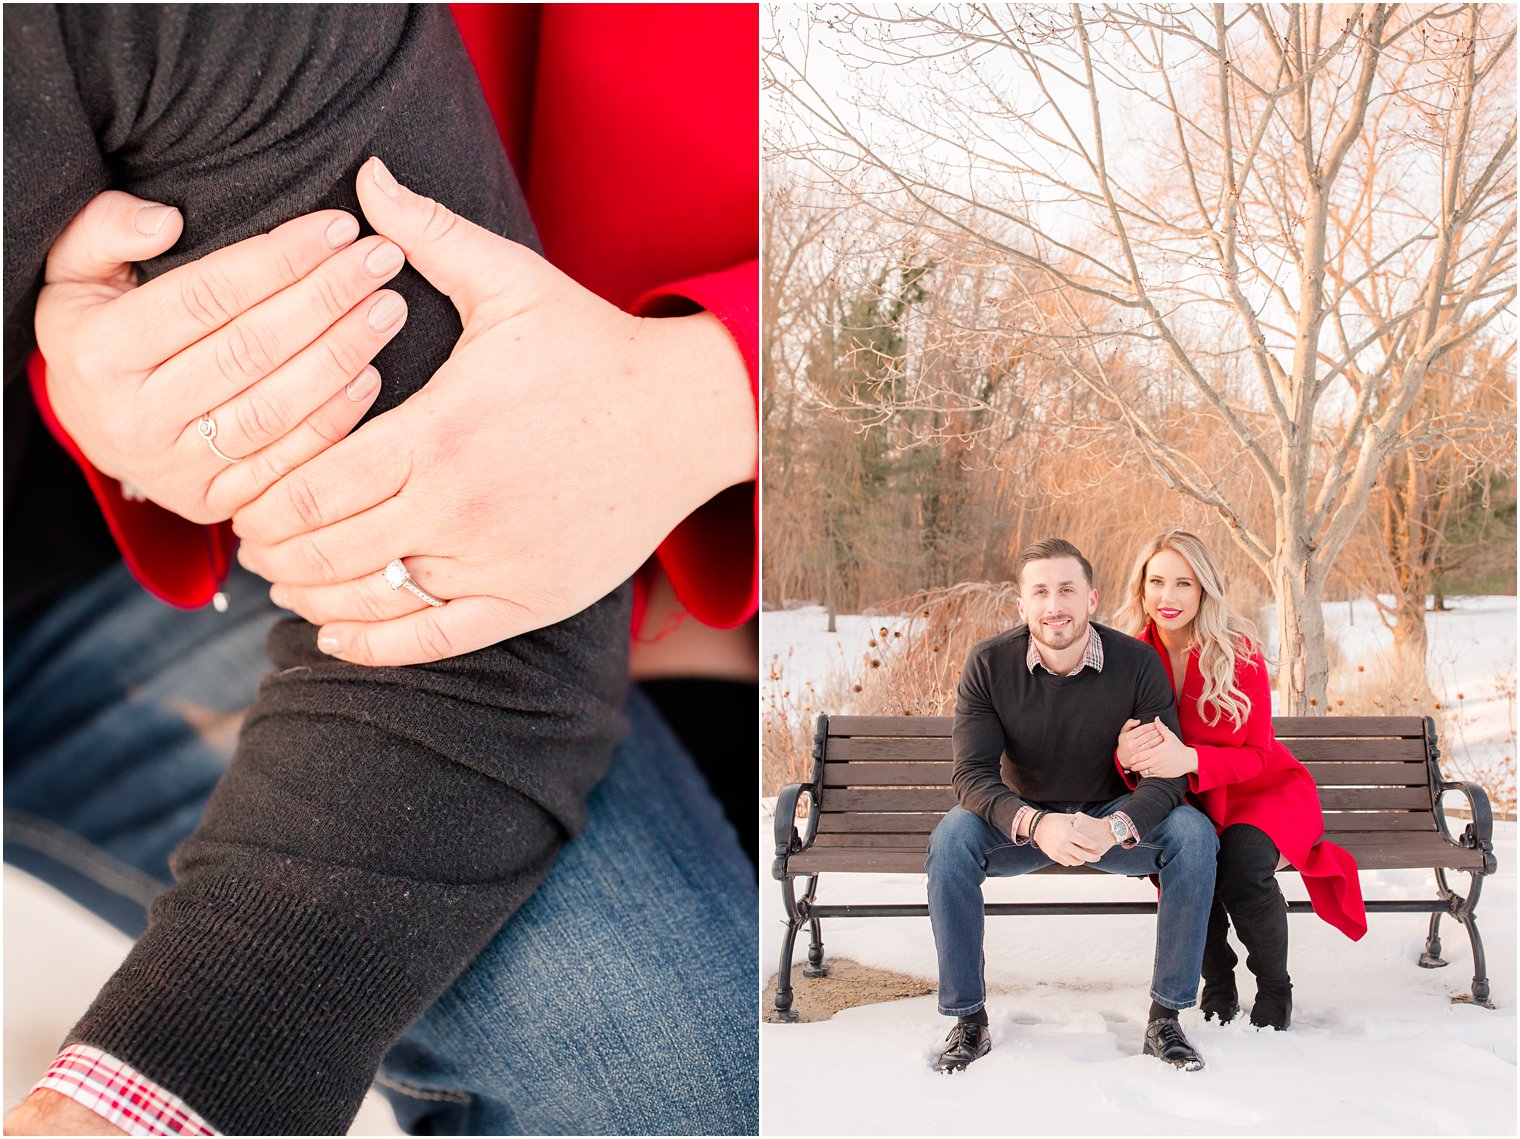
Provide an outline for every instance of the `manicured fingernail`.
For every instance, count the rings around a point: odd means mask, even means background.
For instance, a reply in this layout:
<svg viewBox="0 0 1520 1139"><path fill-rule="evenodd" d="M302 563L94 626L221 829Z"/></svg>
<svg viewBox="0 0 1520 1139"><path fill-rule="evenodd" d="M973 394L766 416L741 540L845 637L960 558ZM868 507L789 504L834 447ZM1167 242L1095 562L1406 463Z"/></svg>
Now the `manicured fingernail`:
<svg viewBox="0 0 1520 1139"><path fill-rule="evenodd" d="M392 329L406 313L406 306L400 295L390 292L386 292L381 294L371 306L367 316L367 323L373 332L382 333Z"/></svg>
<svg viewBox="0 0 1520 1139"><path fill-rule="evenodd" d="M349 214L345 214L333 221L325 232L325 240L328 247L335 250L343 247L355 240L359 232L359 224L356 218Z"/></svg>
<svg viewBox="0 0 1520 1139"><path fill-rule="evenodd" d="M372 167L372 178L375 184L389 199L400 199L400 187L395 178L380 159L374 157Z"/></svg>
<svg viewBox="0 0 1520 1139"><path fill-rule="evenodd" d="M134 217L134 226L141 235L152 236L159 234L175 212L174 207L158 204L151 204L139 208Z"/></svg>
<svg viewBox="0 0 1520 1139"><path fill-rule="evenodd" d="M335 654L339 648L339 640L337 636L330 634L324 633L319 635L317 644L320 651L329 654Z"/></svg>
<svg viewBox="0 0 1520 1139"><path fill-rule="evenodd" d="M372 366L367 366L364 370L346 386L345 391L346 397L353 402L361 402L369 398L380 386L381 378L377 370Z"/></svg>
<svg viewBox="0 0 1520 1139"><path fill-rule="evenodd" d="M365 271L375 278L385 278L396 272L404 262L404 254L397 245L386 243L379 246L368 254L364 262Z"/></svg>

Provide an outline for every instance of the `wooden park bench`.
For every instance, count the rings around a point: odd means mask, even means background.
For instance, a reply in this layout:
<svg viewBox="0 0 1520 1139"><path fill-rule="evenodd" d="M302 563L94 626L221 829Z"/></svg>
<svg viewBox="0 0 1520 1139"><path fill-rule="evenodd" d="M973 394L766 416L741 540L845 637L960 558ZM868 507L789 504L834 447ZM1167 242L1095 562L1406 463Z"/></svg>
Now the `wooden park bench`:
<svg viewBox="0 0 1520 1139"><path fill-rule="evenodd" d="M785 787L778 797L775 822L776 856L772 875L781 882L788 924L781 952L772 1020L794 1020L791 968L795 938L805 924L811 931L805 976L826 976L820 922L825 917L928 916L927 903L822 905L817 899L820 876L837 873L922 874L930 832L957 800L952 785L952 717L877 717L819 716L810 781ZM1433 720L1411 717L1274 717L1275 732L1313 775L1319 787L1328 838L1348 851L1363 870L1426 868L1435 872L1434 899L1367 899L1368 912L1430 913L1430 926L1420 967L1442 967L1439 920L1448 914L1467 929L1475 971L1470 993L1452 998L1491 1007L1484 954L1474 915L1484 877L1496 871L1489 798L1481 786L1443 779ZM1155 913L1156 902L1091 902L987 903L988 915L1029 915ZM1455 836L1440 799L1448 790L1465 794L1472 818ZM1472 884L1464 897L1447 886L1449 871L1466 871ZM1102 873L1091 868L1052 866L1036 873ZM1308 901L1289 902L1290 912L1311 912Z"/></svg>

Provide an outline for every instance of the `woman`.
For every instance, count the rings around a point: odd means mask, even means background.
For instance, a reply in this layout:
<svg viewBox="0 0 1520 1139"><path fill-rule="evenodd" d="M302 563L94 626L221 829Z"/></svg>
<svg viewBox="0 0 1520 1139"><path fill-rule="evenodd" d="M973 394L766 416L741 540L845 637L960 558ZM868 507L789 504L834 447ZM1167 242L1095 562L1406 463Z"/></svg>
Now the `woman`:
<svg viewBox="0 0 1520 1139"><path fill-rule="evenodd" d="M1172 529L1146 545L1137 560L1117 624L1152 645L1166 668L1178 700L1180 739L1160 723L1130 722L1120 736L1116 759L1131 785L1140 776L1187 777L1198 804L1219 828L1218 876L1202 971L1201 1011L1226 1023L1240 1011L1233 970L1237 960L1227 941L1228 925L1232 920L1258 985L1250 1023L1281 1030L1291 1024L1291 982L1287 968L1288 912L1275 873L1284 862L1300 870L1316 914L1356 941L1367 931L1355 860L1338 846L1320 840L1324 827L1317 789L1310 773L1274 736L1268 677L1254 625L1228 606L1222 577L1205 544L1192 534Z"/></svg>

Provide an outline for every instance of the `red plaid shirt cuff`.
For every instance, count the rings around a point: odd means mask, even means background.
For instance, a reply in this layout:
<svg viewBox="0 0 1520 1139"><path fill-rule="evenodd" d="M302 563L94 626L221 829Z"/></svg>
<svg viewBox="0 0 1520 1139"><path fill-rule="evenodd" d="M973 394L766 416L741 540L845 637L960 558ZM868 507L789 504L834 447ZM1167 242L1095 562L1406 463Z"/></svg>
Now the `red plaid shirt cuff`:
<svg viewBox="0 0 1520 1139"><path fill-rule="evenodd" d="M112 1125L134 1136L216 1135L220 1134L182 1101L128 1065L98 1049L83 1045L74 1045L61 1052L33 1090L44 1089L64 1095L94 1112Z"/></svg>

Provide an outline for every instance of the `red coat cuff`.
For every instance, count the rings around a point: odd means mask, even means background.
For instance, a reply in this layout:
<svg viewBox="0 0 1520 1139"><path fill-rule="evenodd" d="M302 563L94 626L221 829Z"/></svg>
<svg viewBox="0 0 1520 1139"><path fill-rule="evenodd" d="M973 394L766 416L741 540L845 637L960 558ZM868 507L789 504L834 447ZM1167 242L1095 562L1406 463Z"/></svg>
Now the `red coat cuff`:
<svg viewBox="0 0 1520 1139"><path fill-rule="evenodd" d="M229 523L207 526L193 523L153 503L125 498L119 481L102 473L91 464L56 418L48 396L45 360L35 350L28 362L28 378L34 402L45 425L66 452L80 468L130 572L150 593L167 603L183 608L197 608L210 602L230 568L234 539Z"/></svg>
<svg viewBox="0 0 1520 1139"><path fill-rule="evenodd" d="M726 489L685 519L658 548L655 554L682 603L703 623L723 629L737 626L755 614L758 607L758 484L753 482ZM679 316L706 309L719 319L741 352L758 413L759 322L758 317L758 261L749 261L732 268L670 284L647 292L630 310L640 316Z"/></svg>

